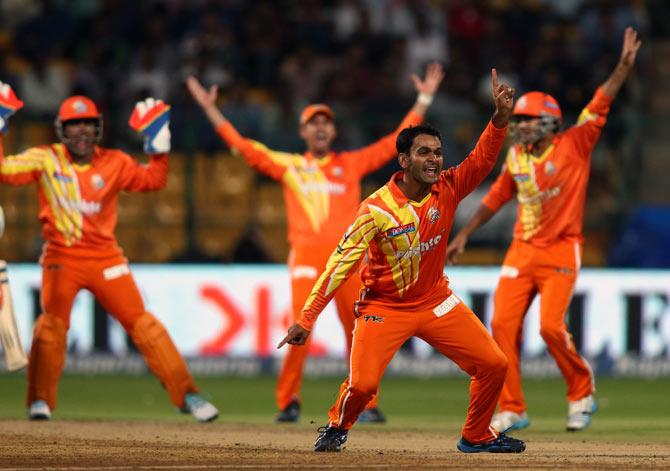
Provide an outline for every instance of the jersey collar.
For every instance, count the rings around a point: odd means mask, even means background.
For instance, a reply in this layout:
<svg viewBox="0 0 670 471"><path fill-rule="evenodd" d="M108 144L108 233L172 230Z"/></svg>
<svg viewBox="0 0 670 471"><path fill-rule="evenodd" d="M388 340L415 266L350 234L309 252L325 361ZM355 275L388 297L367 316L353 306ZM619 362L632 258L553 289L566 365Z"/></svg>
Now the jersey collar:
<svg viewBox="0 0 670 471"><path fill-rule="evenodd" d="M310 152L308 151L303 154L308 162L311 163L315 162L318 166L322 167L327 165L332 160L335 155L335 152L331 151L323 158L317 158Z"/></svg>
<svg viewBox="0 0 670 471"><path fill-rule="evenodd" d="M431 186L431 191L424 200L420 202L416 202L409 199L402 191L397 185L397 181L403 179L403 171L397 171L391 178L387 185L393 198L397 202L399 206L403 206L409 203L415 205L421 205L433 194L439 194L440 191L439 186L439 181Z"/></svg>

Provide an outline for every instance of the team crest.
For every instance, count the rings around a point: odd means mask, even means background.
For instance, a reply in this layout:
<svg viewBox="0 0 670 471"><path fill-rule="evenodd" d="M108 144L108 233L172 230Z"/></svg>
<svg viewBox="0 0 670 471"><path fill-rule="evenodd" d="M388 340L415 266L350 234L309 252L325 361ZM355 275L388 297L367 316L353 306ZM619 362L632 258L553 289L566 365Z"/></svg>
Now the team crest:
<svg viewBox="0 0 670 471"><path fill-rule="evenodd" d="M337 167L333 167L331 171L332 175L336 177L341 177L343 174L343 168L338 166Z"/></svg>
<svg viewBox="0 0 670 471"><path fill-rule="evenodd" d="M551 175L555 172L556 168L554 164L550 161L549 161L545 164L544 169L544 170L547 175Z"/></svg>
<svg viewBox="0 0 670 471"><path fill-rule="evenodd" d="M78 113L83 113L87 111L88 111L88 106L81 100L77 100L72 103L72 109Z"/></svg>
<svg viewBox="0 0 670 471"><path fill-rule="evenodd" d="M94 189L99 190L103 188L105 184L104 180L101 175L96 173L92 175L91 179L91 183L94 188Z"/></svg>
<svg viewBox="0 0 670 471"><path fill-rule="evenodd" d="M429 220L431 224L434 224L440 217L440 212L437 208L433 206L428 211L427 215Z"/></svg>

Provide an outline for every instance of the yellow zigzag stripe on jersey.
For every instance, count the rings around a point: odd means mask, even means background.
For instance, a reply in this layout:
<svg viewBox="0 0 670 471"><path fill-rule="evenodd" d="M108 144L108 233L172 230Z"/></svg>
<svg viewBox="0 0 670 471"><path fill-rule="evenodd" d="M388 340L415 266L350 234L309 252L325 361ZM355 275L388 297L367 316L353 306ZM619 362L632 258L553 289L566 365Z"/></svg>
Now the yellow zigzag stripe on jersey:
<svg viewBox="0 0 670 471"><path fill-rule="evenodd" d="M376 226L373 219L368 214L360 217L355 221L354 226L358 226L337 249L342 252L336 265L332 266L330 262L326 268L326 272L331 274L325 290L324 295L328 296L342 284L348 274L362 257L370 242L374 238L377 233Z"/></svg>
<svg viewBox="0 0 670 471"><path fill-rule="evenodd" d="M328 289L324 295L326 296L339 286L348 272L357 261L362 257L362 253L367 249L369 242L374 236L376 232L373 218L369 214L365 214L358 217L347 232L346 237L341 240L337 250L329 259L325 269L315 284L305 304L304 309L309 309L320 292L327 279L329 279ZM336 253L354 257L358 254L358 258L349 261L349 266L341 265L342 256L338 257ZM338 268L333 271L333 267ZM364 245L360 245L362 241Z"/></svg>
<svg viewBox="0 0 670 471"><path fill-rule="evenodd" d="M255 148L261 151L276 165L286 168L283 179L286 184L297 198L306 215L314 231L318 231L323 223L327 219L330 212L330 198L328 192L328 181L322 170L315 165L310 167L306 166L307 161L303 155L273 151L259 142L252 141Z"/></svg>
<svg viewBox="0 0 670 471"><path fill-rule="evenodd" d="M521 215L520 217L524 232L523 239L527 240L539 229L542 215L542 210L541 199L539 198L540 190L537 184L533 163L532 156L528 153L524 151L518 152L516 146L512 146L508 153L507 162L509 170L512 175L517 175L519 174L528 176L525 180L516 179L518 197L518 201L521 207Z"/></svg>
<svg viewBox="0 0 670 471"><path fill-rule="evenodd" d="M81 200L76 172L66 157L64 147L61 143L53 146L55 152L48 150L44 150L44 171L40 180L42 189L54 215L56 229L62 233L68 246L81 239L83 227L83 216L79 208ZM55 177L57 173L61 178Z"/></svg>
<svg viewBox="0 0 670 471"><path fill-rule="evenodd" d="M588 109L589 108L584 108L581 112L578 118L577 122L577 126L579 126L587 122L592 121L598 119L600 115L595 113L591 113Z"/></svg>
<svg viewBox="0 0 670 471"><path fill-rule="evenodd" d="M392 272L394 282L397 288L400 298L419 278L419 268L421 257L420 250L409 250L420 247L419 218L412 206L408 203L402 207L398 205L387 187L383 187L374 194L389 208L390 212L374 205L368 204L377 224L382 232L398 226L413 223L416 230L412 233L406 233L393 238L380 240L379 247L385 255ZM398 257L398 252L403 252L404 256Z"/></svg>
<svg viewBox="0 0 670 471"><path fill-rule="evenodd" d="M319 230L322 224L327 218L329 214L329 203L328 182L324 174L321 169L315 168L310 169L297 167L291 167L284 175L284 180L294 193L303 209L309 218L311 226L315 231Z"/></svg>
<svg viewBox="0 0 670 471"><path fill-rule="evenodd" d="M32 148L18 155L5 157L1 167L1 173L5 175L12 175L34 171L40 171L43 169L44 153L44 149Z"/></svg>

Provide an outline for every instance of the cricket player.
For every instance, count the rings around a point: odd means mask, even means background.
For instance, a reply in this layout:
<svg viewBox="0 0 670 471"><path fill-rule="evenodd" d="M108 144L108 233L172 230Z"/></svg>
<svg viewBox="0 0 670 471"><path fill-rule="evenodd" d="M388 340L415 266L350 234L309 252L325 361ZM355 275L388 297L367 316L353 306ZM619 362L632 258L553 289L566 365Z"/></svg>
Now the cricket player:
<svg viewBox="0 0 670 471"><path fill-rule="evenodd" d="M102 133L102 117L93 101L83 96L73 96L63 101L55 122L56 132L61 142L29 149L17 155L5 156L0 135L0 182L12 185L36 184L39 198L39 217L45 242L40 262L42 266L42 312L35 324L28 368L27 406L29 419L48 420L56 406L57 386L65 362L66 340L73 300L80 289L89 289L106 310L120 322L144 357L148 365L167 390L171 401L184 412L189 412L200 422L213 421L218 415L217 409L201 397L183 359L160 321L147 311L123 253L115 238L117 194L121 191L155 191L164 188L167 178L170 146L169 107L161 101L150 98L137 104L129 124L145 138L144 151L152 156L148 165L142 165L122 151L98 146ZM0 83L0 131L5 131L8 117L23 105L8 85Z"/></svg>
<svg viewBox="0 0 670 471"><path fill-rule="evenodd" d="M290 269L293 318L295 322L318 276L323 270L333 248L354 218L361 196L360 182L365 175L378 169L395 156L394 144L398 132L405 127L421 123L444 75L441 65L432 62L427 68L424 81L413 74L412 79L418 95L416 102L395 132L364 148L355 151L333 152L331 146L336 136L336 129L333 110L325 104L313 104L306 107L300 116L300 136L305 141L307 150L304 154L276 152L255 141L242 137L216 107L217 90L215 86L206 91L194 77L188 78L188 87L194 98L203 109L220 137L235 152L241 154L250 166L280 182L283 187L288 219L288 237L291 248L288 263ZM299 419L302 372L308 349L290 347L279 375L276 390L277 422L294 422ZM338 314L344 329L348 352L350 348L354 319L353 308L360 286L360 279L354 275L335 297ZM367 422L384 422L385 418L376 406L377 400L376 394L359 420Z"/></svg>
<svg viewBox="0 0 670 471"><path fill-rule="evenodd" d="M447 260L453 263L457 255L463 252L469 236L496 213L504 204L517 194L518 212L513 241L505 257L495 295L492 328L494 338L509 360L509 367L493 425L498 430L525 428L530 424L522 391L519 354L524 316L535 295L540 294L540 331L567 384L568 416L567 431L586 430L597 407L592 396L595 390L593 373L586 360L578 354L566 325L565 318L581 263L583 215L592 151L600 135L612 102L632 68L641 43L634 29L626 28L620 61L610 76L599 88L579 117L577 124L564 131L559 131L562 117L559 105L550 95L535 91L527 93L519 98L513 111L515 145L510 148L501 172L475 214L457 235L447 249Z"/></svg>
<svg viewBox="0 0 670 471"><path fill-rule="evenodd" d="M363 201L355 219L329 259L326 268L315 285L298 319L278 346L285 344L304 345L319 314L335 294L362 264L361 276L364 286L356 303L356 318L351 352L349 377L342 384L338 398L330 410L328 426L320 428L314 451L339 451L349 431L378 387L386 367L402 344L413 336L419 337L450 358L471 376L469 409L458 447L461 452L522 452L526 445L493 429L490 423L506 372L507 360L479 319L452 291L443 270L449 233L458 203L479 185L494 166L506 135L506 128L512 109L514 89L498 83L496 72L492 69L492 87L496 110L473 151L459 166L443 171L443 152L441 134L429 125L405 128L398 136L396 144L401 171L396 173L387 184Z"/></svg>

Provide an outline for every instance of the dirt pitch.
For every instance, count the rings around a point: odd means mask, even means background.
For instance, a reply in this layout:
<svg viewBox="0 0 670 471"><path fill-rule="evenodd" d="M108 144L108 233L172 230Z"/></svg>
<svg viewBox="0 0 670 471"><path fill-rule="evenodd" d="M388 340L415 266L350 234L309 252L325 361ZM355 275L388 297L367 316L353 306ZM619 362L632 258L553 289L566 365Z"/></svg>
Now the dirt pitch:
<svg viewBox="0 0 670 471"><path fill-rule="evenodd" d="M252 425L221 423L203 425L182 423L101 421L32 423L25 421L0 421L0 469L118 470L123 469L297 469L467 469L471 471L501 468L506 470L519 469L670 469L670 446L662 444L587 443L576 438L572 441L531 441L526 452L518 455L462 454L455 450L456 436L445 436L432 432L361 428L351 431L349 442L341 453L317 454L310 450L316 435L313 426Z"/></svg>

